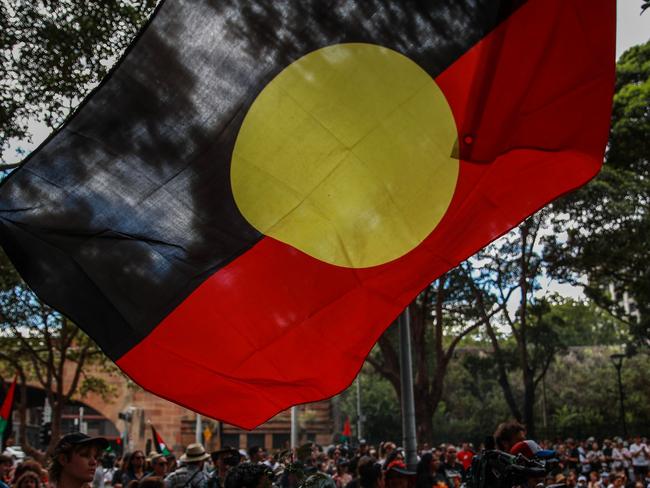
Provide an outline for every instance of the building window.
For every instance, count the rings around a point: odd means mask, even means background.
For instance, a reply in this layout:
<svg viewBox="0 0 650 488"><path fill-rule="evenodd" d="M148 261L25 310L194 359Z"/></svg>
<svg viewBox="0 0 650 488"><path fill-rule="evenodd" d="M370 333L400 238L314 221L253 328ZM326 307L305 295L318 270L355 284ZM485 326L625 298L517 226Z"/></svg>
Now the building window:
<svg viewBox="0 0 650 488"><path fill-rule="evenodd" d="M231 433L227 433L229 434L224 433L221 438L222 446L222 447L226 447L226 446L235 448L239 449L240 448L239 441L239 434L237 433L233 434Z"/></svg>
<svg viewBox="0 0 650 488"><path fill-rule="evenodd" d="M284 433L278 433L272 435L272 449L288 449L290 446L290 434Z"/></svg>
<svg viewBox="0 0 650 488"><path fill-rule="evenodd" d="M249 434L251 433L247 434L247 446L245 447L249 448L255 446L265 447L264 442L265 438L265 434Z"/></svg>

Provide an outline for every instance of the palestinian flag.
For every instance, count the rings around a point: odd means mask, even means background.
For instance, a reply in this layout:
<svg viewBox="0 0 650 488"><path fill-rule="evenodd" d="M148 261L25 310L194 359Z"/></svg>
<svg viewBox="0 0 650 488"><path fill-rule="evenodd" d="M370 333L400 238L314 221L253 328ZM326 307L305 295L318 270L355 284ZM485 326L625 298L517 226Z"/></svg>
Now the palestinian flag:
<svg viewBox="0 0 650 488"><path fill-rule="evenodd" d="M341 436L345 442L347 442L351 439L352 435L351 427L349 417L346 417L346 419L344 423L343 430Z"/></svg>
<svg viewBox="0 0 650 488"><path fill-rule="evenodd" d="M153 442L156 452L165 456L169 456L170 452L167 447L166 443L164 442L162 438L156 430L152 424L151 426L152 436Z"/></svg>
<svg viewBox="0 0 650 488"><path fill-rule="evenodd" d="M293 404L318 400L336 394L350 384L379 335L426 285L555 198L589 181L600 169L607 138L614 78L615 0L441 0L434 2L367 0L290 0L267 2L165 0L114 69L69 120L4 181L0 189L0 243L28 284L48 303L78 323L132 379L146 389L210 417L250 429Z"/></svg>
<svg viewBox="0 0 650 488"><path fill-rule="evenodd" d="M17 377L16 375L8 389L0 408L0 440L2 451L4 451L7 439L11 433L12 429L12 413L13 409Z"/></svg>

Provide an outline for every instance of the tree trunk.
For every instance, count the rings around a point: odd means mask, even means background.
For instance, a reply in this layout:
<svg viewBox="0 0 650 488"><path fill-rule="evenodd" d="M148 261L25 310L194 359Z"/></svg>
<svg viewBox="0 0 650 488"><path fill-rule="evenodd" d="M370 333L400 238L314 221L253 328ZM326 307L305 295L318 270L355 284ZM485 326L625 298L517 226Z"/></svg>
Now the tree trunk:
<svg viewBox="0 0 650 488"><path fill-rule="evenodd" d="M524 375L524 398L523 407L524 415L523 422L527 429L527 434L529 438L535 438L535 419L534 415L535 393L535 385L533 375L531 371L528 369Z"/></svg>

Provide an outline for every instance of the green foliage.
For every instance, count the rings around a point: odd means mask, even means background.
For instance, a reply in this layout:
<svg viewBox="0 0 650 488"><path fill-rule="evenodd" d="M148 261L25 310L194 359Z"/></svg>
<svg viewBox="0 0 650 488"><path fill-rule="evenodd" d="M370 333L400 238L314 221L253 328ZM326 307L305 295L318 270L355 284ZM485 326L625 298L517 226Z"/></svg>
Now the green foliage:
<svg viewBox="0 0 650 488"><path fill-rule="evenodd" d="M2 55L0 70L0 152L5 149L11 139L29 139L29 124L39 120L51 128L59 125L86 92L101 80L118 56L132 40L135 33L155 6L157 0L59 0L55 1L35 0L0 0L0 51Z"/></svg>
<svg viewBox="0 0 650 488"><path fill-rule="evenodd" d="M584 188L565 197L554 204L556 234L548 237L546 244L546 257L560 277L568 282L579 283L585 275L589 278L584 292L597 304L629 325L638 345L650 346L650 249L647 244L650 238L650 42L630 49L621 56L617 66L616 92L614 96L610 137L605 163L600 175Z"/></svg>
<svg viewBox="0 0 650 488"><path fill-rule="evenodd" d="M363 437L369 442L377 443L383 440L391 440L395 442L401 442L401 421L399 401L391 384L378 374L370 372L371 368L365 371L360 374L361 387L361 399L362 413L365 417ZM356 386L354 382L348 389L341 394L341 410L344 417L349 416L353 429L353 433L356 433L354 427L356 419Z"/></svg>

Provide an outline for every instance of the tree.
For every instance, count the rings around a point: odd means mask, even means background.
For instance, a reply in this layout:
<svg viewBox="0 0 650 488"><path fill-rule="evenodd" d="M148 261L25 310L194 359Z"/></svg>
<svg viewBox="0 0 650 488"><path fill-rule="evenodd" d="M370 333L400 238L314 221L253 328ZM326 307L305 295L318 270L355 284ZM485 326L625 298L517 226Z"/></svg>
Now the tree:
<svg viewBox="0 0 650 488"><path fill-rule="evenodd" d="M462 340L481 326L484 318L477 315L473 306L473 297L463 274L458 270L452 270L439 278L422 292L408 307L411 320L411 329L414 371L414 390L417 436L420 443L430 443L433 437L433 416L442 398L444 390L446 373L455 351ZM379 339L376 350L367 359L374 369L392 384L398 398L401 398L401 388L399 358L399 344L396 327L390 327ZM487 312L488 320L491 314Z"/></svg>
<svg viewBox="0 0 650 488"><path fill-rule="evenodd" d="M50 128L57 127L79 102L82 96L102 79L117 57L132 40L135 33L151 12L158 0L65 0L49 1L1 0L0 5L0 50L2 54L0 73L0 152L4 151L12 140L28 140L30 136L30 125L40 121Z"/></svg>
<svg viewBox="0 0 650 488"><path fill-rule="evenodd" d="M116 370L92 341L68 319L62 316L38 300L34 293L19 280L12 268L0 267L0 304L2 312L0 316L0 359L19 375L22 388L20 409L21 423L21 443L25 440L26 381L32 379L41 385L52 408L52 440L48 450L52 449L60 433L60 423L64 405L75 395L92 391L108 397L112 390L101 377L92 374L93 369ZM8 267L6 256L1 261Z"/></svg>
<svg viewBox="0 0 650 488"><path fill-rule="evenodd" d="M549 214L549 210L543 210L527 219L514 230L462 265L474 293L477 308L483 319L492 346L498 374L498 380L503 390L504 397L513 416L526 425L530 435L535 436L535 411L536 392L557 352L564 348L556 329L563 324L560 316L550 314L551 305L546 297L535 297L545 266L539 248L543 228ZM508 350L511 346L515 350L516 366L520 371L524 397L518 402L508 372ZM508 329L512 341L505 341L496 326ZM515 300L519 301L515 314L510 312Z"/></svg>
<svg viewBox="0 0 650 488"><path fill-rule="evenodd" d="M553 264L554 272L565 281L584 286L585 294L597 304L629 327L634 337L636 346L650 347L650 249L647 244L650 238L650 42L627 50L620 58L618 64L609 143L602 172L590 184L558 201L554 206L554 226L557 234L547 237L545 245L547 260Z"/></svg>

